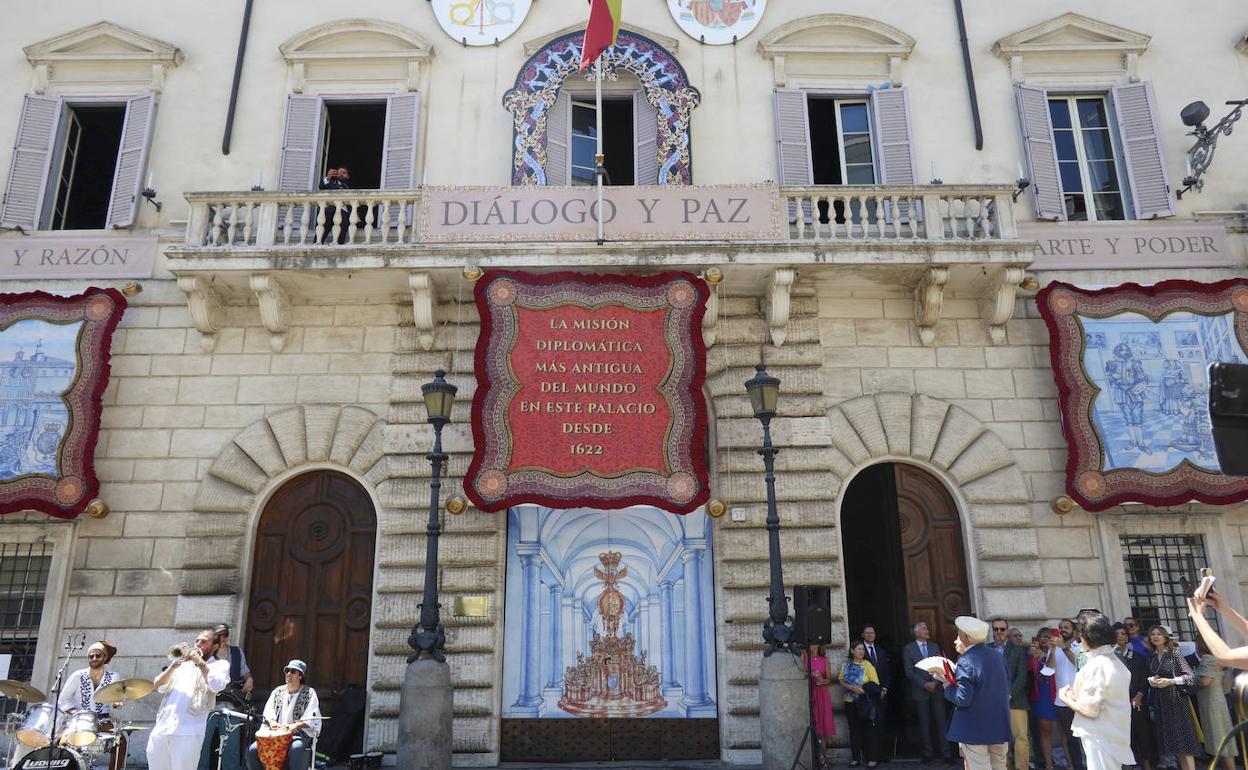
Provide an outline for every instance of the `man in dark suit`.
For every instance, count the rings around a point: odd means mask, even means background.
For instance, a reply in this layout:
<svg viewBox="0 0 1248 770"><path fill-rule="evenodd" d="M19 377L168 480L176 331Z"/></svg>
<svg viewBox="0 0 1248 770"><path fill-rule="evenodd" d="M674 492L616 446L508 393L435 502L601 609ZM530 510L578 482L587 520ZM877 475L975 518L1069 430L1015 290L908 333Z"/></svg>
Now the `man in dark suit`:
<svg viewBox="0 0 1248 770"><path fill-rule="evenodd" d="M954 673L956 682L944 682L943 696L955 706L947 734L948 740L960 743L967 770L1006 770L1007 747L1011 738L1009 693L1010 685L1004 658L985 643L990 627L986 622L970 616L960 616L954 621L959 633L955 647L961 655Z"/></svg>
<svg viewBox="0 0 1248 770"><path fill-rule="evenodd" d="M1028 770L1030 753L1029 728L1028 719L1030 706L1028 680L1029 671L1027 650L1009 640L1009 625L1004 619L997 617L991 621L992 642L990 647L1001 656L1006 665L1009 684L1010 725L1013 736L1014 770Z"/></svg>
<svg viewBox="0 0 1248 770"><path fill-rule="evenodd" d="M861 637L866 648L866 659L870 661L875 669L882 688L882 695L886 696L891 685L892 667L892 662L886 651L876 644L876 628L871 624L867 624L862 628Z"/></svg>
<svg viewBox="0 0 1248 770"><path fill-rule="evenodd" d="M918 717L923 762L930 762L937 756L949 763L953 763L949 746L945 739L945 698L940 688L941 682L929 674L916 668L915 664L926 657L942 655L939 645L930 640L930 629L924 621L917 621L912 628L915 641L903 647L903 666L908 685L908 698L913 705Z"/></svg>

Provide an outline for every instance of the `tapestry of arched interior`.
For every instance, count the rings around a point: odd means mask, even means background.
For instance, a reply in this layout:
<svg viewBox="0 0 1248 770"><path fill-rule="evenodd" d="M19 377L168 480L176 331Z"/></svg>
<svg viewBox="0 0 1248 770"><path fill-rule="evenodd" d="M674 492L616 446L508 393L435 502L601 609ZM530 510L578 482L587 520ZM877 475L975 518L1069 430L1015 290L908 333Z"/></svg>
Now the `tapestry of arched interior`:
<svg viewBox="0 0 1248 770"><path fill-rule="evenodd" d="M690 152L690 114L700 101L700 92L690 84L685 70L669 51L651 39L631 31L620 30L616 44L608 48L602 61L604 79L613 79L620 68L632 73L640 81L647 101L658 114L655 127L659 169L658 184L687 185L692 183ZM547 118L555 104L565 80L577 72L581 57L583 34L575 31L558 37L533 54L520 69L513 88L504 95L503 105L513 116L514 139L513 154L513 184L520 186L543 186L547 184ZM587 76L593 78L592 70L587 70Z"/></svg>
<svg viewBox="0 0 1248 770"><path fill-rule="evenodd" d="M503 717L715 717L716 705L712 566L706 514L700 509L683 517L643 505L612 512L588 509L559 510L529 505L509 509L506 607L504 640Z"/></svg>

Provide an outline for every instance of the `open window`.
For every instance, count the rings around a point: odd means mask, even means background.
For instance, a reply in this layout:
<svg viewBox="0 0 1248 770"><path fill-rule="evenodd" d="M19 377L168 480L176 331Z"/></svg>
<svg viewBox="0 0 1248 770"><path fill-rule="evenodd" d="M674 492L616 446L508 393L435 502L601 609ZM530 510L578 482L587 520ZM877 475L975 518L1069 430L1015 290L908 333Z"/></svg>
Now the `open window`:
<svg viewBox="0 0 1248 770"><path fill-rule="evenodd" d="M650 105L638 82L610 89L602 98L603 153L608 185L653 185L658 183L657 111ZM593 185L597 139L597 107L592 85L573 81L564 85L547 119L547 161L545 171L547 185Z"/></svg>
<svg viewBox="0 0 1248 770"><path fill-rule="evenodd" d="M774 96L780 184L796 186L842 184L870 184L913 185L916 178L908 95L906 89L898 87L857 94L795 89L777 89Z"/></svg>
<svg viewBox="0 0 1248 770"><path fill-rule="evenodd" d="M0 216L0 222L6 226L50 230L83 230L129 227L135 223L148 158L156 105L154 92L115 100L60 97L26 94Z"/></svg>
<svg viewBox="0 0 1248 770"><path fill-rule="evenodd" d="M351 175L346 185L353 189L409 189L415 186L416 142L420 96L415 92L371 98L295 94L288 97L278 188L283 190L310 191L320 187L328 169L346 167Z"/></svg>
<svg viewBox="0 0 1248 770"><path fill-rule="evenodd" d="M1016 96L1036 215L1038 219L1076 221L1147 219L1174 215L1174 201L1165 167L1151 86L1143 82L1114 87L1102 92L1064 93L1026 85L1017 86Z"/></svg>

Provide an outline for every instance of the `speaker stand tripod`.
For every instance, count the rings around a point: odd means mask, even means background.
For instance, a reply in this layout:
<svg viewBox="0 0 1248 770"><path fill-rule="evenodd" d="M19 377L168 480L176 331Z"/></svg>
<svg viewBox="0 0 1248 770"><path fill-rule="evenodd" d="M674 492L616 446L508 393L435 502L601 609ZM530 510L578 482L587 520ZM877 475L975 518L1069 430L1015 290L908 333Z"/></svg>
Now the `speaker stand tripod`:
<svg viewBox="0 0 1248 770"><path fill-rule="evenodd" d="M800 763L804 749L809 741L811 754L810 764L806 770L828 770L828 766L824 759L822 743L818 735L815 714L815 684L812 672L812 661L813 657L808 646L803 654L805 661L805 673L807 681L808 697L808 723L801 742L794 756L790 770L796 770ZM793 645L796 650L799 645Z"/></svg>

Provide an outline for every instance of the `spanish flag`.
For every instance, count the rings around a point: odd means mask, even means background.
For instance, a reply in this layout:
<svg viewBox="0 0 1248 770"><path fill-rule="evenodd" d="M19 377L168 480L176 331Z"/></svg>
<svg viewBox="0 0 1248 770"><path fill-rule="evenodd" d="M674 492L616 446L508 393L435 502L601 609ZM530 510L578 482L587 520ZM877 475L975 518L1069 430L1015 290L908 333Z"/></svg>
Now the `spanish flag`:
<svg viewBox="0 0 1248 770"><path fill-rule="evenodd" d="M590 0L590 13L584 37L580 67L582 71L594 62L606 48L615 44L620 26L622 0Z"/></svg>

